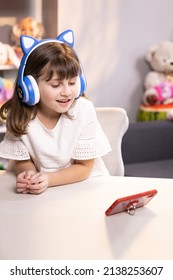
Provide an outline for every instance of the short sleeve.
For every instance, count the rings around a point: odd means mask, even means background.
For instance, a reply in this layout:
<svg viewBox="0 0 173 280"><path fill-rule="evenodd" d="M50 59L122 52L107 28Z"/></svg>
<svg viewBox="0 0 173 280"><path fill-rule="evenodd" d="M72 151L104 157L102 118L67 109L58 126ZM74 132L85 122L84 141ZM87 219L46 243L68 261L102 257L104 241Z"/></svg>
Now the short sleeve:
<svg viewBox="0 0 173 280"><path fill-rule="evenodd" d="M92 112L92 110L91 109L90 116L90 121L86 123L74 148L72 159L84 160L91 159L103 156L104 155L111 151L111 148L106 136L103 131L101 126L97 119L94 107Z"/></svg>
<svg viewBox="0 0 173 280"><path fill-rule="evenodd" d="M17 137L10 135L12 134L6 133L4 138L0 144L0 157L3 158L15 160L26 160L30 158L30 156L25 146L20 138L21 137Z"/></svg>

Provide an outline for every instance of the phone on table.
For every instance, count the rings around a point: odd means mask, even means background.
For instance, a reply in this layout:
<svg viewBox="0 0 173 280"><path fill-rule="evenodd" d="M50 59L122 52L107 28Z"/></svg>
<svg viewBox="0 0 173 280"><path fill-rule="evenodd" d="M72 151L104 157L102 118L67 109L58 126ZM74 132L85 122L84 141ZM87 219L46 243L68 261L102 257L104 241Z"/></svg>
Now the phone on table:
<svg viewBox="0 0 173 280"><path fill-rule="evenodd" d="M122 212L126 212L132 215L135 213L136 208L142 207L148 203L157 193L157 190L155 189L132 195L120 198L114 201L112 205L105 211L106 216L107 216L115 214Z"/></svg>

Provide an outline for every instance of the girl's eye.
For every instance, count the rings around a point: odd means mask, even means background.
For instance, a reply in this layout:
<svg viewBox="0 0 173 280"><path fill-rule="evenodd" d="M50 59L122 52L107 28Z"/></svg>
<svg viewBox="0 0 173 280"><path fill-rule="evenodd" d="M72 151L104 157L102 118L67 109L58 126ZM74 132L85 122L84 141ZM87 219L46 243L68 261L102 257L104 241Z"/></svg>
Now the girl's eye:
<svg viewBox="0 0 173 280"><path fill-rule="evenodd" d="M69 80L69 85L75 85L76 83L76 78L75 80L73 79L71 80Z"/></svg>
<svg viewBox="0 0 173 280"><path fill-rule="evenodd" d="M60 84L55 84L51 85L53 88L56 88L60 86Z"/></svg>

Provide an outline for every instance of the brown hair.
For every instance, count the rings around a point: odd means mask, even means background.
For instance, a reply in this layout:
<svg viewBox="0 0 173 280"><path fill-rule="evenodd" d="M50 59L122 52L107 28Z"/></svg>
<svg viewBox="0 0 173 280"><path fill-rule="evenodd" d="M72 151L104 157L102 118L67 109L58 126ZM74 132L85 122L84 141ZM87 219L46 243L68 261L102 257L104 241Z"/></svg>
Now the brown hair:
<svg viewBox="0 0 173 280"><path fill-rule="evenodd" d="M80 62L76 54L73 49L66 44L62 44L57 42L49 42L51 43L46 43L39 46L33 50L29 56L25 67L24 76L28 75L32 75L37 82L40 76L44 74L47 81L51 79L54 73L57 73L60 80L72 78L81 74ZM7 130L11 133L16 136L20 136L27 133L27 127L30 121L36 117L37 111L37 104L33 106L29 106L21 101L17 94L18 88L17 81L16 79L13 97L4 104L2 106L0 109L0 118L1 122L6 122Z"/></svg>

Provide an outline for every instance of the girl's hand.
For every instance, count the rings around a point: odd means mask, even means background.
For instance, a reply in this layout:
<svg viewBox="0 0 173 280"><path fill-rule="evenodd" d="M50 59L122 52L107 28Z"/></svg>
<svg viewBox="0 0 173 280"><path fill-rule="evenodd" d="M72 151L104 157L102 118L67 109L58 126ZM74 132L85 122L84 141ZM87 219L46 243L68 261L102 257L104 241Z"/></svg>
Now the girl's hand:
<svg viewBox="0 0 173 280"><path fill-rule="evenodd" d="M38 172L34 174L33 174L30 179L29 182L28 188L28 192L32 194L39 194L45 191L48 187L48 175L46 173L42 173Z"/></svg>
<svg viewBox="0 0 173 280"><path fill-rule="evenodd" d="M16 178L16 191L19 193L24 193L24 194L29 192L28 188L30 184L30 181L31 175L32 177L35 173L35 171L31 170L27 170L25 171L24 171L18 174Z"/></svg>

